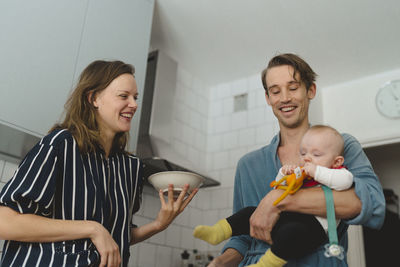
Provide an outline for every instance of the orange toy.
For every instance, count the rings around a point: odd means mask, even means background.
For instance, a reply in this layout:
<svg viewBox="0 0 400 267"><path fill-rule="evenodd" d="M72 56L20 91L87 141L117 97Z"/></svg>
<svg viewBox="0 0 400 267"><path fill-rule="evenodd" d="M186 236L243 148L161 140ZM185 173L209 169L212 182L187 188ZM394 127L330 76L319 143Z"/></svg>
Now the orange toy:
<svg viewBox="0 0 400 267"><path fill-rule="evenodd" d="M289 194L293 194L299 190L303 184L303 180L307 178L309 178L302 169L303 168L297 167L292 174L283 177L278 181L272 181L270 184L271 187L275 187L277 189L282 189L286 191L279 197L279 198L275 200L273 204L276 205L282 200ZM286 181L286 185L282 185L282 184L285 180Z"/></svg>

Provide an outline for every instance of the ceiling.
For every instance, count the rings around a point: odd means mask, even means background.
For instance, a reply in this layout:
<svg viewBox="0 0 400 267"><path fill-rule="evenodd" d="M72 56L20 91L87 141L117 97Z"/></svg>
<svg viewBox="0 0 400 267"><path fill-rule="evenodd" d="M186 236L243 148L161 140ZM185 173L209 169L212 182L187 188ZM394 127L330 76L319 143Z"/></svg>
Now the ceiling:
<svg viewBox="0 0 400 267"><path fill-rule="evenodd" d="M209 85L213 85L238 79L261 72L269 59L276 54L289 52L298 54L304 58L318 74L317 84L320 88L370 75L400 68L400 1L396 0L375 1L371 0L156 0L150 48L161 50L177 61L179 65Z"/></svg>

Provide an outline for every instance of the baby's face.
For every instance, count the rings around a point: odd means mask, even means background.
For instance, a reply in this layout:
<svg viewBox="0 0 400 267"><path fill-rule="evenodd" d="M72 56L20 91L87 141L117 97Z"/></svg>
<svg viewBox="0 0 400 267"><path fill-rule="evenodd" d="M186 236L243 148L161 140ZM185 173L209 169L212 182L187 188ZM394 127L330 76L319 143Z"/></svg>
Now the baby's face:
<svg viewBox="0 0 400 267"><path fill-rule="evenodd" d="M303 137L302 141L300 145L300 152L301 162L303 166L308 162L325 167L329 168L333 166L335 159L337 155L335 145L332 136L329 132L324 132L308 131Z"/></svg>

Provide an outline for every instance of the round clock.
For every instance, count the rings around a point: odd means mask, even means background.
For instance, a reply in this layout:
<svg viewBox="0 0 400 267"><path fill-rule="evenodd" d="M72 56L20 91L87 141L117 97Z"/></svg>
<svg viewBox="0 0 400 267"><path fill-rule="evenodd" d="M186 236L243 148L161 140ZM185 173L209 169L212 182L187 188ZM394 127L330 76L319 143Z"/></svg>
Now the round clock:
<svg viewBox="0 0 400 267"><path fill-rule="evenodd" d="M376 95L376 106L379 112L383 115L389 118L400 118L400 80L393 80L386 83L381 87Z"/></svg>

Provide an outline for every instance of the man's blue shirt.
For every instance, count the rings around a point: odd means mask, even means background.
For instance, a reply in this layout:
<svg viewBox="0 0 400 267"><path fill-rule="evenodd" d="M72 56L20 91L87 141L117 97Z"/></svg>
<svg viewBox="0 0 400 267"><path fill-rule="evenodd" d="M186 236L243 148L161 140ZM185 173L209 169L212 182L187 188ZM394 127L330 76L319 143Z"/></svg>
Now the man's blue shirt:
<svg viewBox="0 0 400 267"><path fill-rule="evenodd" d="M359 142L352 136L348 134L342 134L344 141L344 164L354 177L355 191L362 203L362 209L359 215L349 220L343 220L346 224L363 225L372 228L380 228L383 223L385 214L385 201L381 185L374 171ZM278 146L280 142L279 134L272 139L270 144L257 150L244 155L238 162L235 179L233 209L234 213L243 208L249 206L257 206L262 199L271 189L269 185L274 179L279 170L281 163L277 153ZM246 235L231 238L224 247L223 252L228 248L234 248L245 257L239 266L244 266L256 263L269 247L269 244ZM322 266L326 267L333 266L347 266L347 259L341 260L334 258L328 258L324 256L325 248L322 246L313 253L299 259L289 261L286 266L290 267L299 266ZM347 250L347 232L340 238L339 243Z"/></svg>

